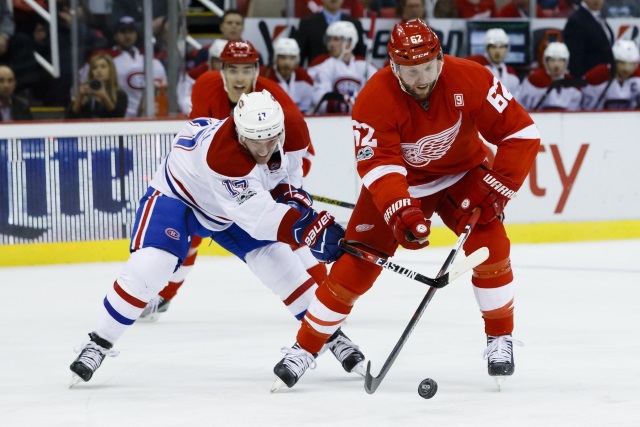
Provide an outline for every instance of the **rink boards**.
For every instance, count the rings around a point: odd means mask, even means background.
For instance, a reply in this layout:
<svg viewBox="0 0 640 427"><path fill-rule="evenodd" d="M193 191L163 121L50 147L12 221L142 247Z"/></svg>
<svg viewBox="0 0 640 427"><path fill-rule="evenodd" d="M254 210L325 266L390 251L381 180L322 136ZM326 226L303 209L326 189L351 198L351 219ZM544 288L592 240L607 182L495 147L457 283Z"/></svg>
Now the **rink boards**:
<svg viewBox="0 0 640 427"><path fill-rule="evenodd" d="M179 131L185 120L36 123L3 125L0 146L0 265L12 265L119 260L126 259L129 235L139 200L159 162L170 148L173 135ZM533 116L542 136L542 144L534 165L525 183L507 209L509 235L514 243L640 238L640 191L637 162L640 157L640 146L636 140L640 132L640 112L614 113L538 113ZM355 168L350 118L346 116L306 118L317 154L304 185L310 193L354 203L360 186ZM455 237L435 218L432 245L450 245ZM330 209L343 224L347 222L351 210L318 203L319 207ZM215 245L202 246L201 254L224 254L223 250Z"/></svg>

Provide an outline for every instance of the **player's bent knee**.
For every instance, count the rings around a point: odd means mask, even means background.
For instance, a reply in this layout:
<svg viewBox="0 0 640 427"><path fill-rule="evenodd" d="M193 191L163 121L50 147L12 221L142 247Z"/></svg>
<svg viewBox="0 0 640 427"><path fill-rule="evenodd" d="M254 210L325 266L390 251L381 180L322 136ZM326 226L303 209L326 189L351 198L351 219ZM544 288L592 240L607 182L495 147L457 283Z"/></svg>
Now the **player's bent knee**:
<svg viewBox="0 0 640 427"><path fill-rule="evenodd" d="M137 298L143 301L148 301L155 296L166 286L172 275L178 263L178 257L170 253L160 249L150 247L146 247L132 253L123 270L117 280L121 287L125 288L128 293Z"/></svg>

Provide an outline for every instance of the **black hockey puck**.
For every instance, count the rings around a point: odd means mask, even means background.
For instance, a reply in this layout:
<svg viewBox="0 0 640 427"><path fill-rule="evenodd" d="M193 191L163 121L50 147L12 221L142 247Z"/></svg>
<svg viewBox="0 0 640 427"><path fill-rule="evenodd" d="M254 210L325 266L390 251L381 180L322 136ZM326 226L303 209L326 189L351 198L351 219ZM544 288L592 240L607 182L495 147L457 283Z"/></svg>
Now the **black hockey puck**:
<svg viewBox="0 0 640 427"><path fill-rule="evenodd" d="M421 397L425 399L430 399L436 394L438 387L437 382L430 378L426 378L420 383L418 388L418 392Z"/></svg>

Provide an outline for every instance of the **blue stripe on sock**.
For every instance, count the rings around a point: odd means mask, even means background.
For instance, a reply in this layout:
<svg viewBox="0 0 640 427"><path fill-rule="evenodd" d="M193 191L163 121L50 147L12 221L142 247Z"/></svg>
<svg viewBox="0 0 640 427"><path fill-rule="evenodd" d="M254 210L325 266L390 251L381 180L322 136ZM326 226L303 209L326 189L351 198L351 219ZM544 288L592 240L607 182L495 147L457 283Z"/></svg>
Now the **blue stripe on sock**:
<svg viewBox="0 0 640 427"><path fill-rule="evenodd" d="M132 325L135 321L135 319L130 319L123 316L115 310L109 302L106 296L104 299L104 305L108 313L118 322L124 325Z"/></svg>
<svg viewBox="0 0 640 427"><path fill-rule="evenodd" d="M307 310L304 310L304 311L300 313L295 316L297 320L301 321L304 317L306 313Z"/></svg>

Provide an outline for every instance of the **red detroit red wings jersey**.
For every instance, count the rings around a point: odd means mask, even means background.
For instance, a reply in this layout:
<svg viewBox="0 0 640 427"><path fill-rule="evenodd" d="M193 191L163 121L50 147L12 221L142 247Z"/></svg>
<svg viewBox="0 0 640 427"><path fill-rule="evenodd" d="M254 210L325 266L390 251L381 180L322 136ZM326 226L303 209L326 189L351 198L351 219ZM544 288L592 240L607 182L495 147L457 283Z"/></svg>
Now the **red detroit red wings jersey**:
<svg viewBox="0 0 640 427"><path fill-rule="evenodd" d="M374 75L361 92L354 106L352 117L358 173L380 209L393 199L409 196L410 190L414 198L432 194L450 185L470 169L482 163L486 156L486 149L477 132L499 148L492 168L521 185L524 180L537 153L539 142L539 134L531 118L512 96L486 68L474 62L445 55L444 65L438 81L427 102L419 103L402 90L389 66Z"/></svg>

